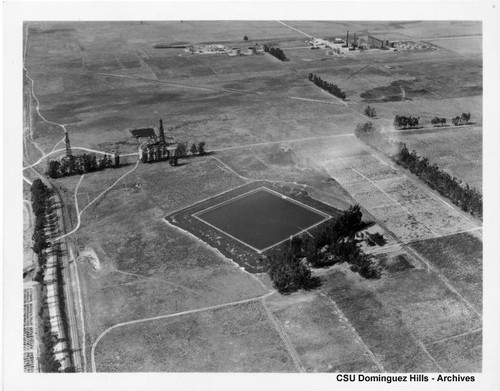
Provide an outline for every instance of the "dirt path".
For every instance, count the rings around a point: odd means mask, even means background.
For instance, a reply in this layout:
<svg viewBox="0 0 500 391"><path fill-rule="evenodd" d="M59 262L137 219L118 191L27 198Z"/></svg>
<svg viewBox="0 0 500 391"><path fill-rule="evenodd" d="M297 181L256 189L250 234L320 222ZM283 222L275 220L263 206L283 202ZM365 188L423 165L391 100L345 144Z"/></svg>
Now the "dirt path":
<svg viewBox="0 0 500 391"><path fill-rule="evenodd" d="M353 326L337 304L333 299L323 292L319 294L326 299L330 303L334 313L335 313L347 327L355 338L358 343L365 351L381 372L386 372L381 362L366 344Z"/></svg>
<svg viewBox="0 0 500 391"><path fill-rule="evenodd" d="M262 298L261 302L270 321L273 325L279 335L287 350L293 361L296 368L298 372L305 372L304 367L299 357L288 336L285 331L278 323L274 316L266 304L266 299L271 295L267 295Z"/></svg>
<svg viewBox="0 0 500 391"><path fill-rule="evenodd" d="M313 38L312 36L304 32L289 25L281 21L277 20L277 22L281 24L290 29L300 33L301 34L309 38Z"/></svg>
<svg viewBox="0 0 500 391"><path fill-rule="evenodd" d="M93 204L105 194L110 190L121 180L131 173L139 166L140 160L137 161L133 168L121 176L111 185L102 192L88 204L80 211L78 211L78 206L77 195L78 189L84 177L84 175L81 177L75 189L74 196L75 205L77 213L77 224L75 228L71 231L54 239L53 242L56 242L71 235L77 231L80 227L81 221L81 216L85 210Z"/></svg>

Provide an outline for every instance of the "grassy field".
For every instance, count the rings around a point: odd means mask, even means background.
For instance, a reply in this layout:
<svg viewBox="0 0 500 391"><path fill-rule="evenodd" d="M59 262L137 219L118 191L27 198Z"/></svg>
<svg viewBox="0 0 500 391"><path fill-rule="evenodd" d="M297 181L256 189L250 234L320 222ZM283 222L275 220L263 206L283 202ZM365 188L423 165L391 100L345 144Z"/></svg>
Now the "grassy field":
<svg viewBox="0 0 500 391"><path fill-rule="evenodd" d="M422 269L422 265L412 259L417 267L408 267L408 263L396 273L391 273L379 280L365 281L344 268L332 271L322 289L332 301L333 300L348 319L367 347L380 361L384 369L389 372L433 372L442 369L446 371L457 370L446 362L447 358L444 353L437 357L427 354L426 347L443 339L476 329L482 324L480 318L468 308L459 297L452 292L434 275ZM462 365L477 366L477 355L472 357L466 346L455 346L456 360L462 360Z"/></svg>
<svg viewBox="0 0 500 391"><path fill-rule="evenodd" d="M314 271L323 281L321 290L267 298L268 306L305 370L313 372L400 371L479 371L481 367L480 320L463 299L481 308L481 241L465 234L450 235L476 226L393 166L352 136L357 123L369 120L460 179L481 186L482 97L481 24L474 22L339 22L291 21L285 23L315 37L330 38L350 31L389 39L433 42L439 50L349 53L341 57L306 48L306 36L275 21L176 22L29 22L26 64L42 114L50 123L38 116L34 97L31 101L33 139L48 153L63 137L62 123L69 130L72 146L125 153L137 152L140 143L130 135L129 128L157 126L162 117L167 134L181 141L206 143L209 156L184 159L175 169L166 162L134 167L136 156L128 157L126 166L85 175L77 191L78 210L74 204L75 189L81 178L77 176L55 180L69 211L67 232L78 226L78 212L95 200L82 214L79 229L69 237L76 254L94 250L97 259L77 258L85 317L87 356L101 334L121 323L194 310L198 312L120 326L110 330L95 346L97 371L248 371L289 372L297 369L273 322L259 300L215 309L209 307L263 296L272 289L263 267L249 274L235 261L242 251L225 252L165 221L164 217L200 204L219 194L262 181L332 210L342 210L360 202L365 218L388 239L387 249L377 246L376 260L383 270L380 281L363 280L344 265ZM217 43L244 48L259 43L280 46L290 60L284 63L267 54L251 56L191 55L179 49L154 49L156 43L176 45ZM431 128L430 119L435 116L453 117L469 111L475 125L462 128ZM348 98L344 103L307 81L310 71L345 90ZM398 114L420 116L423 130L394 133L393 118ZM40 155L29 142L24 149L33 163ZM376 108L377 117L371 120L362 113L368 103ZM407 251L396 243L418 239ZM29 110L29 85L26 79L25 108ZM421 258L436 268L429 272Z"/></svg>
<svg viewBox="0 0 500 391"><path fill-rule="evenodd" d="M271 365L273 372L291 372L295 370L292 360L282 345L279 335L272 327L260 302L254 302L193 314L124 326L120 329L113 330L104 337L96 353L99 360L99 371L110 372L248 372L268 372ZM125 345L121 344L123 338L130 342ZM122 346L116 351L117 344Z"/></svg>
<svg viewBox="0 0 500 391"><path fill-rule="evenodd" d="M315 293L308 294L294 294L290 296L277 296L268 300L268 305L271 310L293 342L295 348L301 360L307 371L320 372L377 372L378 368L371 359L367 356L366 351L332 305L328 299Z"/></svg>
<svg viewBox="0 0 500 391"><path fill-rule="evenodd" d="M482 241L468 233L461 233L440 238L416 242L409 246L423 256L447 278L463 296L467 298L479 312L482 308Z"/></svg>

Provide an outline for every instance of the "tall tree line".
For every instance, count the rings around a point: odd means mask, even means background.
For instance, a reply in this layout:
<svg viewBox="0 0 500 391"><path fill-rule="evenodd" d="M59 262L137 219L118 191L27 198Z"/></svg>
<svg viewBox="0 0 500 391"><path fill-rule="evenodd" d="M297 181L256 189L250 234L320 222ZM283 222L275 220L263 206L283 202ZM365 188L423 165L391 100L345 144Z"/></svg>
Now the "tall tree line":
<svg viewBox="0 0 500 391"><path fill-rule="evenodd" d="M52 209L51 198L52 192L40 179L36 179L31 186L31 193L32 207L35 218L35 226L33 236L33 251L36 253L38 260L37 272L34 280L40 283L42 287L40 298L41 303L39 312L43 332L41 338L43 345L40 354L40 364L43 372L59 372L61 367L60 362L54 358L54 347L59 341L58 336L53 333L46 299L47 293L47 289L44 280L45 273L47 265L47 259L46 250L49 246L47 240L45 231L47 227L47 215L51 213ZM65 316L65 310L60 313Z"/></svg>
<svg viewBox="0 0 500 391"><path fill-rule="evenodd" d="M323 80L318 76L312 73L310 73L308 77L309 81L313 82L315 85L323 89L333 95L343 100L347 99L346 98L346 94L336 85Z"/></svg>
<svg viewBox="0 0 500 391"><path fill-rule="evenodd" d="M277 58L282 61L287 61L287 58L282 49L269 46L270 45L264 45L263 47L265 52L267 52Z"/></svg>

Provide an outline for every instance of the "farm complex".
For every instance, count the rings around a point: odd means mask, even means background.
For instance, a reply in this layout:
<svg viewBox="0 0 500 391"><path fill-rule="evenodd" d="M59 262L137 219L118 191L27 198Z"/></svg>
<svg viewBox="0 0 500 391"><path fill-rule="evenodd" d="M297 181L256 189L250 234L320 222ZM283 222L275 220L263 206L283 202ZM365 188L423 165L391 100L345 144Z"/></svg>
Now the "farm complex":
<svg viewBox="0 0 500 391"><path fill-rule="evenodd" d="M482 24L470 21L355 22L325 21L135 21L127 22L24 22L24 106L23 169L24 223L24 372L248 372L449 373L482 371L483 290L482 187Z"/></svg>

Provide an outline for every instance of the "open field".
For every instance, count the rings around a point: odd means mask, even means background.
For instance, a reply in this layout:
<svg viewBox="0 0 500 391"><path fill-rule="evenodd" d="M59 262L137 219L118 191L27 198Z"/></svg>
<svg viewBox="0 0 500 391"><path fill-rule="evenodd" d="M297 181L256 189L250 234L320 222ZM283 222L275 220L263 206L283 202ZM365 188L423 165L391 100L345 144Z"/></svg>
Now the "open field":
<svg viewBox="0 0 500 391"><path fill-rule="evenodd" d="M441 238L421 241L411 244L410 247L415 250L435 266L455 287L465 297L480 311L482 307L482 241L475 237L467 233L452 235Z"/></svg>
<svg viewBox="0 0 500 391"><path fill-rule="evenodd" d="M481 186L482 98L481 23L471 22L344 22L284 21L289 27L276 21L176 22L53 22L30 22L27 31L26 70L33 82L33 96L24 103L30 115L33 138L45 153L63 147L64 126L69 132L72 146L108 152L118 147L122 154L137 152L140 144L127 130L136 127L154 127L162 117L166 134L182 142L206 142L207 156L182 159L176 168L166 162L135 165L137 157L132 154L120 168L54 180L65 203L69 248L74 252L81 290L78 294L84 312L87 369L102 372L220 371L291 372L448 372L481 370L482 239L480 222L461 212L412 176L366 146L352 135L357 123L369 121L462 180ZM263 255L234 243L192 215L261 186L265 186L333 217L357 202L361 205L365 219L388 240L384 246L364 247L383 270L380 280L364 280L344 264L312 271L323 281L320 289L283 296L273 292ZM325 38L344 35L347 30L389 39L427 41L439 46L438 50L349 53L342 57L304 48L309 35ZM268 54L255 56L191 55L179 49L154 49L155 43L178 45L218 43L235 48L270 43L282 48L290 61L282 62ZM459 128L431 128L430 119L435 116L451 117L470 111L473 125ZM348 92L343 102L307 81L310 71ZM422 130L394 132L392 119L398 114L421 116ZM42 155L27 138L25 150L32 164ZM362 115L367 103L378 110L374 120ZM44 160L37 167L42 173L48 161ZM26 80L26 99L32 85ZM36 177L26 169L26 179Z"/></svg>
<svg viewBox="0 0 500 391"><path fill-rule="evenodd" d="M328 299L315 293L300 294L300 298L296 298L296 293L290 297L280 296L268 300L268 306L291 339L300 358L307 371L320 372L376 372L380 370L367 354L362 344L356 339L356 335L350 330L345 320L341 318Z"/></svg>
<svg viewBox="0 0 500 391"><path fill-rule="evenodd" d="M437 341L476 329L482 324L480 318L466 307L459 297L452 292L438 279L433 274L421 269L422 265L416 262L417 267L371 282L361 280L358 276L343 268L331 272L322 289L330 299L334 301L347 318L373 355L379 359L384 369L389 372L432 372L442 370L448 371L459 370L452 366L441 366L441 359L428 354L425 348ZM467 347L455 347L457 356L474 365L478 357L470 357Z"/></svg>
<svg viewBox="0 0 500 391"><path fill-rule="evenodd" d="M282 344L278 332L272 327L260 302L253 302L171 318L124 326L109 333L104 337L96 353L100 364L98 370L105 372L217 372L267 372L271 366L274 372L289 372L295 369L292 361ZM124 337L128 343L123 344Z"/></svg>

